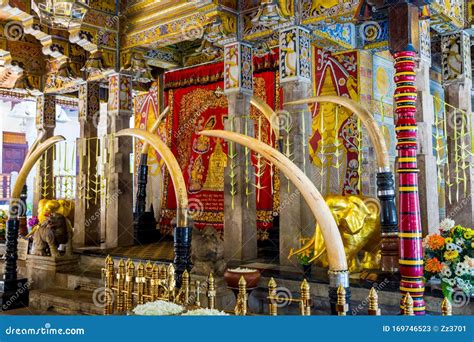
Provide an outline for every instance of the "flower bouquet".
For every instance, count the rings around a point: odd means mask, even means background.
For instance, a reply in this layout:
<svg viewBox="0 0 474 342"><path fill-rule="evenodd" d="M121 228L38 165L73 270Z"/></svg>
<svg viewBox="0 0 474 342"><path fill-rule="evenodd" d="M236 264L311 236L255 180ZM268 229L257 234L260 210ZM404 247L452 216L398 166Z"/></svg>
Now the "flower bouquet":
<svg viewBox="0 0 474 342"><path fill-rule="evenodd" d="M468 298L473 292L474 257L472 259L474 230L471 228L466 228L455 224L454 220L446 219L441 222L439 234L429 234L423 241L424 252L425 274L425 279L440 279L441 283L441 288L445 297L452 300L455 292L462 291Z"/></svg>
<svg viewBox="0 0 474 342"><path fill-rule="evenodd" d="M37 216L33 216L28 219L27 223L29 231L31 231L35 226L39 224L39 220Z"/></svg>
<svg viewBox="0 0 474 342"><path fill-rule="evenodd" d="M4 210L0 210L0 242L4 242L5 241L6 231L6 224L8 219L7 212Z"/></svg>
<svg viewBox="0 0 474 342"><path fill-rule="evenodd" d="M197 308L199 309L190 310L183 313L182 316L228 316L228 314L222 311L214 309L202 308Z"/></svg>

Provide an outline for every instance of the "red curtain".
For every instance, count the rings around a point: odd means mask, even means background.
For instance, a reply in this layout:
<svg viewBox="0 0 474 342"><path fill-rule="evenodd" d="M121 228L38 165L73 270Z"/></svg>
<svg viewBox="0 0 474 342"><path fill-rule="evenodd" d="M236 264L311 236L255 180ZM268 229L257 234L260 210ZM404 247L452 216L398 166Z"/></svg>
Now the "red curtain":
<svg viewBox="0 0 474 342"><path fill-rule="evenodd" d="M190 213L197 228L212 226L216 229L222 229L224 218L224 196L223 181L225 161L227 157L227 142L200 136L196 133L203 129L224 129L224 120L227 115L227 101L223 92L222 72L224 63L216 63L187 69L165 73L165 101L170 108L167 125L167 140L182 169L188 191ZM256 174L261 176L249 187L255 187L257 194L257 228L262 231L272 227L273 213L278 210L279 203L278 180L278 172L262 158L252 154L252 161ZM281 94L277 84L277 72L266 70L254 75L255 95L265 100L273 108L280 107ZM163 198L161 227L166 231L170 230L172 220L175 216L176 201L173 187L168 174L165 178L165 192ZM274 145L274 135L267 119L253 107L250 114L255 123L255 137L259 137L265 142ZM273 58L254 62L262 66L271 67ZM239 183L239 187L246 186Z"/></svg>

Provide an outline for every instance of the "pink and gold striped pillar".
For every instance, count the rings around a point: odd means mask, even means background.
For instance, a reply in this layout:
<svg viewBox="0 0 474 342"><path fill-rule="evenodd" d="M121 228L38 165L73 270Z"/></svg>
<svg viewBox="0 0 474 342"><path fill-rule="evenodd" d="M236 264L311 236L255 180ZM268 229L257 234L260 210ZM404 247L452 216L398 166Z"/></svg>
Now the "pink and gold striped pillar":
<svg viewBox="0 0 474 342"><path fill-rule="evenodd" d="M425 313L423 269L422 230L421 225L418 186L417 151L417 127L415 115L416 111L416 101L417 95L415 83L416 75L414 70L416 53L411 51L401 51L393 54L395 61L395 78L396 88L394 96L396 117L396 131L398 156L399 202L398 208L399 212L399 262L401 278L400 289L403 295L409 292L414 302L414 311L418 316Z"/></svg>

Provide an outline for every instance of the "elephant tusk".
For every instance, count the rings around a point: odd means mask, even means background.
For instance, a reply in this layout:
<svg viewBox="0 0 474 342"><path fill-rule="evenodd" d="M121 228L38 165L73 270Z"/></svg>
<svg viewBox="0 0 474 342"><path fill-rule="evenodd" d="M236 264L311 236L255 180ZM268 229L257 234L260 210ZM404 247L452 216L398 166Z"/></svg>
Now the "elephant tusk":
<svg viewBox="0 0 474 342"><path fill-rule="evenodd" d="M275 135L275 139L278 140L280 131L278 116L273 110L266 102L259 98L254 95L250 98L250 103L262 113L266 118L269 122Z"/></svg>
<svg viewBox="0 0 474 342"><path fill-rule="evenodd" d="M326 245L328 257L329 269L333 272L347 272L347 262L344 248L341 236L333 216L324 199L315 186L302 170L297 167L290 159L274 148L256 139L238 133L220 130L204 130L197 134L213 137L223 138L245 146L261 155L280 169L283 174L290 179L302 195L316 219L320 224Z"/></svg>
<svg viewBox="0 0 474 342"><path fill-rule="evenodd" d="M31 152L25 160L17 178L11 194L11 199L16 199L20 198L21 193L22 189L31 170L34 165L44 153L45 151L58 142L66 140L63 136L53 136L40 144L33 150Z"/></svg>
<svg viewBox="0 0 474 342"><path fill-rule="evenodd" d="M160 114L152 127L149 131L151 134L155 134L157 131L162 121L168 113L170 109L168 105ZM141 154L145 154L148 152L149 144L149 143L145 141L141 151Z"/></svg>
<svg viewBox="0 0 474 342"><path fill-rule="evenodd" d="M159 137L144 130L131 128L129 129L123 129L115 134L116 137L130 136L138 138L146 141L160 154L166 165L170 174L176 195L177 207L177 212L176 216L177 222L177 227L187 227L188 223L188 216L187 212L188 208L188 199L186 186L182 171L176 158L170 149Z"/></svg>

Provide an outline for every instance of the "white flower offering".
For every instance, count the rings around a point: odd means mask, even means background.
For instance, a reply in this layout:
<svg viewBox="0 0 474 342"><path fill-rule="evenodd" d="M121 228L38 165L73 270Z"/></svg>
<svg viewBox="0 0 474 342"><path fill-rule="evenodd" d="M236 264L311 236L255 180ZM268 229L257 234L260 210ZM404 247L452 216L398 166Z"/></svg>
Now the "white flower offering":
<svg viewBox="0 0 474 342"><path fill-rule="evenodd" d="M166 316L179 315L184 311L184 307L181 306L174 303L169 302L161 300L157 300L159 301L150 302L137 306L132 310L135 315L150 316Z"/></svg>
<svg viewBox="0 0 474 342"><path fill-rule="evenodd" d="M188 311L182 314L182 316L228 316L228 314L222 311L214 309L200 308L198 309L196 309Z"/></svg>

